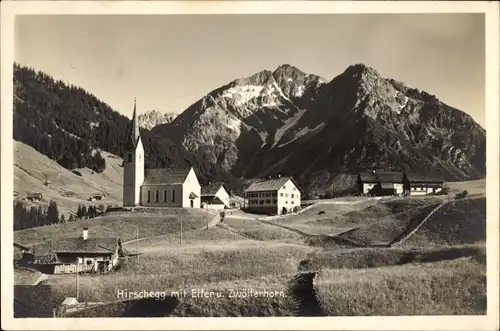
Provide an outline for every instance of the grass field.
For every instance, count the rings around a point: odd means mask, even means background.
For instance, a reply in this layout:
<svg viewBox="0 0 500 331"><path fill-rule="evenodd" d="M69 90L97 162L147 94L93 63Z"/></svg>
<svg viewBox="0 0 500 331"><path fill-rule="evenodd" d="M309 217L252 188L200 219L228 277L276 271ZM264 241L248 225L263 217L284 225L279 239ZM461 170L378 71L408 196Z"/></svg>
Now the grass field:
<svg viewBox="0 0 500 331"><path fill-rule="evenodd" d="M293 290L294 279L303 272L317 272L312 288L306 288L306 297L314 292L323 315L479 314L485 314L485 197L477 197L454 202L437 213L412 237L403 246L396 248L355 247L338 243L333 235L348 229L352 230L339 236L356 242L375 243L390 241L405 231L408 226L422 219L443 197L422 197L424 198L353 199L347 203L317 205L300 215L291 215L269 221L228 217L219 225L206 229L205 210L170 210L167 214L143 212L117 212L96 219L16 232L15 239L24 244L56 238L62 234L66 237L79 236L82 226L89 226L89 236L120 235L125 243L124 247L133 254L139 248L138 256L129 256L124 267L110 275L80 275L80 301L108 302L101 306L87 309L71 315L107 317L122 316L307 316L298 307L303 295ZM42 283L52 287L53 295L59 299L76 294L76 275L54 275ZM165 300L117 298L119 290L165 292ZM285 296L229 298L230 290L281 291ZM205 289L222 293L220 298L194 298L189 295L192 289ZM187 297L170 297L171 291L187 290ZM179 219L181 215L185 221L181 240ZM138 227L141 239L137 244L134 240Z"/></svg>
<svg viewBox="0 0 500 331"><path fill-rule="evenodd" d="M171 208L167 214L162 214L143 212L113 212L99 217L63 224L58 224L42 227L23 230L14 232L14 241L22 244L29 245L40 243L60 237L77 237L81 236L82 227L88 227L88 231L89 237L119 237L125 242L136 238L136 231L139 230L139 237L141 238L172 233L176 233L180 231L180 221L182 218L182 226L185 231L202 228L207 222L207 216L206 212L199 209L191 209ZM208 214L208 219L212 219L214 212Z"/></svg>

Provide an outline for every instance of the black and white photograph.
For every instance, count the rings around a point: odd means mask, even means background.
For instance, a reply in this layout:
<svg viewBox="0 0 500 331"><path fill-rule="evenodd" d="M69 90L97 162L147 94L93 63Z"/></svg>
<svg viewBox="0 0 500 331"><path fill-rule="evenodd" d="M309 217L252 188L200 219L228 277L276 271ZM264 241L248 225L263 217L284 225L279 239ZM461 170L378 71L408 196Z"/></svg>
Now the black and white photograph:
<svg viewBox="0 0 500 331"><path fill-rule="evenodd" d="M2 320L2 329L127 329L268 329L414 329L498 330L498 125L498 4L493 2L407 2L391 1L367 3L324 1L236 1L94 2L2 2Z"/></svg>

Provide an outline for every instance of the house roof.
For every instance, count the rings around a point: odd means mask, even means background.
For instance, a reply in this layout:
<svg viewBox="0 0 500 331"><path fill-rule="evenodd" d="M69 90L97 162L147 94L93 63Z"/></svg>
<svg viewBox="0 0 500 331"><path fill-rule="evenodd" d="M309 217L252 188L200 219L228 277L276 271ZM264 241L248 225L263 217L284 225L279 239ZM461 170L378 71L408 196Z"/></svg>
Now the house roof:
<svg viewBox="0 0 500 331"><path fill-rule="evenodd" d="M222 182L213 182L201 188L201 194L204 195L215 195L221 187L225 187L224 188L227 192L227 188L226 185Z"/></svg>
<svg viewBox="0 0 500 331"><path fill-rule="evenodd" d="M215 205L225 205L224 202L217 197L215 196L202 196L201 198L201 202L204 203Z"/></svg>
<svg viewBox="0 0 500 331"><path fill-rule="evenodd" d="M145 179L143 183L144 185L151 184L171 184L169 185L178 184L183 184L191 168L183 168L179 169L171 168L159 168L155 169L145 169Z"/></svg>
<svg viewBox="0 0 500 331"><path fill-rule="evenodd" d="M403 182L403 173L401 172L374 172L376 173L370 172L360 172L359 174L361 182L372 183L399 183Z"/></svg>
<svg viewBox="0 0 500 331"><path fill-rule="evenodd" d="M195 193L191 192L189 195L189 199L196 199L198 197Z"/></svg>
<svg viewBox="0 0 500 331"><path fill-rule="evenodd" d="M433 176L426 175L422 175L411 173L407 173L406 175L409 181L412 182L432 183L443 183L444 181Z"/></svg>
<svg viewBox="0 0 500 331"><path fill-rule="evenodd" d="M77 299L74 297L66 297L62 303L60 304L63 305L75 305L79 303Z"/></svg>
<svg viewBox="0 0 500 331"><path fill-rule="evenodd" d="M37 257L45 254L64 253L92 253L109 254L114 252L118 244L118 238L88 238L85 240L82 237L78 238L59 238L53 241L44 243L35 247L35 253Z"/></svg>
<svg viewBox="0 0 500 331"><path fill-rule="evenodd" d="M299 186L297 184L292 177L282 177L278 178L274 178L266 180L255 182L254 182L248 186L245 190L245 192L268 191L272 191L279 190L287 181L292 180L292 181L296 187L300 190Z"/></svg>

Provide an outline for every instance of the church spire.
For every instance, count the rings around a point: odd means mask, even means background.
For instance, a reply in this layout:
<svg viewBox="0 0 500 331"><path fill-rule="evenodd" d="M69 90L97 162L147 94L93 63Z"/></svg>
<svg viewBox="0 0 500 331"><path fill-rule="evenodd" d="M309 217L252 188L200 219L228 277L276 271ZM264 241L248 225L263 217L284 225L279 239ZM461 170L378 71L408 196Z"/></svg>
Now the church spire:
<svg viewBox="0 0 500 331"><path fill-rule="evenodd" d="M139 126L137 122L136 105L136 99L134 96L134 106L132 118L132 137L134 141L135 143L139 137Z"/></svg>

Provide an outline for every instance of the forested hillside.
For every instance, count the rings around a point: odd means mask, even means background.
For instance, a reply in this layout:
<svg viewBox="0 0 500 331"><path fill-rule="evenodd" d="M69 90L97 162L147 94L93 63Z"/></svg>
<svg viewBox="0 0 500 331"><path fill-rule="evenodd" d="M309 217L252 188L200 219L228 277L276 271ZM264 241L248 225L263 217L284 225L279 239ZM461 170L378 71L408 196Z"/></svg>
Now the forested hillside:
<svg viewBox="0 0 500 331"><path fill-rule="evenodd" d="M68 169L87 167L99 172L105 167L104 160L100 155L99 150L106 151L122 157L127 135L130 131L131 120L115 111L107 104L83 89L54 79L46 73L14 64L14 91L13 138L30 146ZM153 168L169 166L180 167L190 164L195 168L201 181L215 180L226 180L234 189L239 187L238 181L231 175L186 150L182 146L173 143L164 138L158 137L146 130L141 130L146 156L146 168Z"/></svg>

